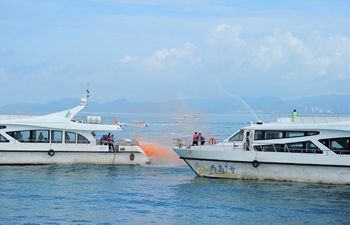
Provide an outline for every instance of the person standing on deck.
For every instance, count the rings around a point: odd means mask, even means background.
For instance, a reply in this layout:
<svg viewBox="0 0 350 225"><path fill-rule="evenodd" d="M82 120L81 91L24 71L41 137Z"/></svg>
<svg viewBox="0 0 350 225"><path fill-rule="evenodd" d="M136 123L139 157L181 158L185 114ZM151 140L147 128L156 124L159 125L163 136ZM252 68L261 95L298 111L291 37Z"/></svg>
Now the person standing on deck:
<svg viewBox="0 0 350 225"><path fill-rule="evenodd" d="M298 114L295 108L294 111L292 113L292 122L294 122L294 116L295 118Z"/></svg>
<svg viewBox="0 0 350 225"><path fill-rule="evenodd" d="M114 150L114 138L113 133L109 138L108 140L109 144L109 150L115 151Z"/></svg>
<svg viewBox="0 0 350 225"><path fill-rule="evenodd" d="M204 134L203 136L200 132L199 135L201 137L200 142L201 140L201 145L204 145L205 141L205 139Z"/></svg>
<svg viewBox="0 0 350 225"><path fill-rule="evenodd" d="M246 135L246 150L249 151L250 143L250 132L247 132Z"/></svg>
<svg viewBox="0 0 350 225"><path fill-rule="evenodd" d="M202 137L201 133L199 133L197 137L197 141L198 140L197 142L198 144L198 141L201 141Z"/></svg>
<svg viewBox="0 0 350 225"><path fill-rule="evenodd" d="M193 136L193 142L192 146L198 146L198 139L197 132L195 132Z"/></svg>

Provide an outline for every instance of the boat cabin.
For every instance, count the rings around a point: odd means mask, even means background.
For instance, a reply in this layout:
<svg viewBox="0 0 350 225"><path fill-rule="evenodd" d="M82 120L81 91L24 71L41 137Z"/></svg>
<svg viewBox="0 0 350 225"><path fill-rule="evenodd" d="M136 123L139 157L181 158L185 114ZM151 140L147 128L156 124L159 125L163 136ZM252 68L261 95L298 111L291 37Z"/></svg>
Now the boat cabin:
<svg viewBox="0 0 350 225"><path fill-rule="evenodd" d="M277 130L267 130L261 129L257 130L249 129L241 129L224 141L234 142L233 147L238 149L262 151L267 152L278 152L301 153L323 154L324 151L332 151L337 154L343 154L350 155L350 137L345 137L323 138L320 135L320 131L311 130L305 131Z"/></svg>

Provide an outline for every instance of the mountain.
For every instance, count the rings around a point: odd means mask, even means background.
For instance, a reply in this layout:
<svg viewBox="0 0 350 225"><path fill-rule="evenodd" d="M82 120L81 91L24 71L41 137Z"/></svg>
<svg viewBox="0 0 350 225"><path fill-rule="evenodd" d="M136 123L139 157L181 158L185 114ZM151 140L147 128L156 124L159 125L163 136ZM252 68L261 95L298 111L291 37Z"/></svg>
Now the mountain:
<svg viewBox="0 0 350 225"><path fill-rule="evenodd" d="M350 95L328 95L322 96L307 97L295 100L282 100L276 97L254 97L230 98L208 99L196 99L174 100L160 103L148 102L137 102L133 103L125 99L120 99L107 103L102 103L89 102L89 106L83 111L88 112L111 113L179 113L183 114L206 113L247 113L252 110L256 113L277 113L281 114L285 113L290 114L295 108L300 113L350 113ZM46 114L64 110L74 107L79 104L80 100L72 98L64 98L44 104L36 104L24 103L4 105L0 107L0 114Z"/></svg>

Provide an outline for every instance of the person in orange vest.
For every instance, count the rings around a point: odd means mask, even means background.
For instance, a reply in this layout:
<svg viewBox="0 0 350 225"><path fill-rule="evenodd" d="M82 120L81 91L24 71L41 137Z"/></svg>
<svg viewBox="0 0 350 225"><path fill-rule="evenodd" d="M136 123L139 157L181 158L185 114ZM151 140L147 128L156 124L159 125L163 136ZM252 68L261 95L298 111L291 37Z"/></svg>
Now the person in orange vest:
<svg viewBox="0 0 350 225"><path fill-rule="evenodd" d="M198 139L197 132L195 132L193 136L193 142L192 146L198 146Z"/></svg>
<svg viewBox="0 0 350 225"><path fill-rule="evenodd" d="M203 135L200 133L199 132L198 139L199 140L201 141L201 145L204 145L205 141L205 139L204 135Z"/></svg>
<svg viewBox="0 0 350 225"><path fill-rule="evenodd" d="M109 144L109 150L115 151L114 150L114 138L113 133L109 138L108 140Z"/></svg>

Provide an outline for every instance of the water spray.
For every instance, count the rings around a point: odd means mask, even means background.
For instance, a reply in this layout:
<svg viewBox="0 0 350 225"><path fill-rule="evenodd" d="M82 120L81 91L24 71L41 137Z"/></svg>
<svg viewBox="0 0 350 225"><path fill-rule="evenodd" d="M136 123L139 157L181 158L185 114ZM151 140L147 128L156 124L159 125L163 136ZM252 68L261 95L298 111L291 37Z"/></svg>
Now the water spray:
<svg viewBox="0 0 350 225"><path fill-rule="evenodd" d="M247 107L252 114L253 114L257 121L259 121L259 120L257 116L248 104L242 99L236 95L232 94L222 87L220 80L217 80L216 83L221 90L230 96L236 98L238 100Z"/></svg>

